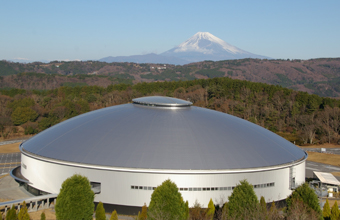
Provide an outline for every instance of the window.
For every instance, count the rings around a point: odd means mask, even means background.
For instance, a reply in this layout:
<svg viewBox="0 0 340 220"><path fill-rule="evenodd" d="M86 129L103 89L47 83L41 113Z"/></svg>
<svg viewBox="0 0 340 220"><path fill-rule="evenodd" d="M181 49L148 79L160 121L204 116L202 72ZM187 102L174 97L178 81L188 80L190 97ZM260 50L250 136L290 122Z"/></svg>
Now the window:
<svg viewBox="0 0 340 220"><path fill-rule="evenodd" d="M91 187L92 191L96 194L100 194L101 190L101 183L97 182L90 182Z"/></svg>

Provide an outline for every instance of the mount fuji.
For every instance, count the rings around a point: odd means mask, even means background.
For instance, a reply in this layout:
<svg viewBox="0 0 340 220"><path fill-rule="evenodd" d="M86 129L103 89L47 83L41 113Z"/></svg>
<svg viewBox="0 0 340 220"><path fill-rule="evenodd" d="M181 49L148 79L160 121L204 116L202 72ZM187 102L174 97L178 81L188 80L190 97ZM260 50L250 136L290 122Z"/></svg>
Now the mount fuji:
<svg viewBox="0 0 340 220"><path fill-rule="evenodd" d="M106 62L127 62L150 63L154 63L171 64L182 65L194 62L198 62L206 60L210 60L215 61L224 60L239 59L250 58L271 59L268 57L259 55L248 52L240 49L234 46L227 43L221 39L213 35L208 32L198 32L190 38L184 42L179 45L167 51L160 54L148 54L144 55L124 56L113 57L111 56L100 59L99 61Z"/></svg>
<svg viewBox="0 0 340 220"><path fill-rule="evenodd" d="M214 61L236 59L253 58L268 59L269 57L262 56L245 51L227 43L221 39L213 35L208 32L198 32L190 38L178 46L171 49L166 52L159 54L163 56L175 57L186 60L190 62L197 62L206 60L210 60Z"/></svg>

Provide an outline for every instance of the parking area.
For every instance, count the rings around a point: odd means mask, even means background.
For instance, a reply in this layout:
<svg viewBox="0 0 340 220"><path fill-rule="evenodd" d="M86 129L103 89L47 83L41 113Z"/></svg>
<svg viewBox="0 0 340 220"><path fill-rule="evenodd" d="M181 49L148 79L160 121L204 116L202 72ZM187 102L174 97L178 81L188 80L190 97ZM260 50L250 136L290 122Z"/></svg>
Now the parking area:
<svg viewBox="0 0 340 220"><path fill-rule="evenodd" d="M20 153L9 153L7 154L0 154L0 176L3 175L7 174L14 168L20 165L21 161Z"/></svg>

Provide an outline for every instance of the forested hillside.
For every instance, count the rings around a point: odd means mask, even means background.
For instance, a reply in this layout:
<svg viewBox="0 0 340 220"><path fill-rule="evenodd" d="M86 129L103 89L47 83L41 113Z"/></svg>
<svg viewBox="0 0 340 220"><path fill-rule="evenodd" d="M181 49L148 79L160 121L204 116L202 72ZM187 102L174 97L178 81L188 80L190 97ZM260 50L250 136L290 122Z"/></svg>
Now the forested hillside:
<svg viewBox="0 0 340 220"><path fill-rule="evenodd" d="M56 89L42 91L38 90L7 89L0 91L0 130L2 138L10 138L23 133L32 134L39 132L57 123L83 113L101 108L130 102L134 98L143 96L158 95L175 97L192 101L194 105L208 108L228 113L255 123L281 135L289 140L298 144L311 144L328 142L339 143L340 119L340 100L320 97L316 95L311 95L306 92L299 92L279 86L269 85L262 83L256 83L222 77L223 78L205 79L187 81L140 83L133 85L122 84L110 85L106 87L92 86L60 87Z"/></svg>
<svg viewBox="0 0 340 220"><path fill-rule="evenodd" d="M47 63L40 63L36 62L27 64L13 63L5 61L0 61L0 88L41 89L39 90L54 89L61 86L96 85L106 87L112 84L126 83L132 85L142 82L169 81L183 81L197 79L205 79L219 77L224 77L278 85L300 91L305 91L311 94L315 94L326 97L340 97L340 58L327 58L323 59L301 60L283 60L249 59L217 61L218 62L206 61L180 66L170 65L127 63L109 63L94 61L74 61L70 62L58 61Z"/></svg>

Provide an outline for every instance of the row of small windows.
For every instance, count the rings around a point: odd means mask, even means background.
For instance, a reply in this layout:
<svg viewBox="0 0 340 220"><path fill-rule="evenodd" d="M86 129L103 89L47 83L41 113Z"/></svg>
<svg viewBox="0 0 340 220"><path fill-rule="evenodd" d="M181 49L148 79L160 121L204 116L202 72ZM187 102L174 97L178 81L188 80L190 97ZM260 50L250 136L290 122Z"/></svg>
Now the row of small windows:
<svg viewBox="0 0 340 220"><path fill-rule="evenodd" d="M232 190L236 187L234 186L232 187L212 187L194 188L179 188L179 191L223 191ZM271 183L259 184L253 185L254 189L261 188L274 187L275 185L275 183L273 182ZM131 186L131 189L148 190L155 190L156 187L144 186Z"/></svg>

